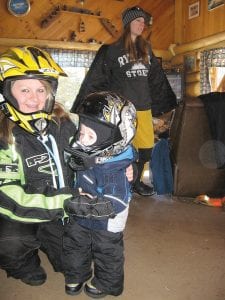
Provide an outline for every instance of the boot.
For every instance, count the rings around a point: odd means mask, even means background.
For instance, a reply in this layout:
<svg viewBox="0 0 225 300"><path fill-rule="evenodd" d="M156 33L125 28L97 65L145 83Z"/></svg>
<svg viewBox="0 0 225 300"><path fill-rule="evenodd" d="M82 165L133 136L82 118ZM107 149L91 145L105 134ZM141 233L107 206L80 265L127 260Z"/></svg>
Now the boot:
<svg viewBox="0 0 225 300"><path fill-rule="evenodd" d="M34 286L38 286L44 284L45 280L46 282L47 276L45 270L40 266L33 271L28 273L23 277L21 279L22 282L29 285Z"/></svg>
<svg viewBox="0 0 225 300"><path fill-rule="evenodd" d="M153 196L151 195L155 194L153 187L151 187L143 182L144 181L141 181L142 174L144 169L144 165L145 163L141 161L140 161L138 162L137 163L137 175L135 181L133 185L133 191L138 194L142 196Z"/></svg>
<svg viewBox="0 0 225 300"><path fill-rule="evenodd" d="M151 187L147 185L141 181L137 182L136 181L133 187L133 191L138 194L142 196L151 196L155 194L155 192L153 188L154 187Z"/></svg>
<svg viewBox="0 0 225 300"><path fill-rule="evenodd" d="M68 295L72 295L72 296L80 294L82 290L83 284L84 283L72 283L70 284L66 284L65 287L65 291Z"/></svg>
<svg viewBox="0 0 225 300"><path fill-rule="evenodd" d="M99 298L103 298L108 295L103 292L99 290L90 283L86 283L84 287L84 290L85 294L92 298L99 299Z"/></svg>

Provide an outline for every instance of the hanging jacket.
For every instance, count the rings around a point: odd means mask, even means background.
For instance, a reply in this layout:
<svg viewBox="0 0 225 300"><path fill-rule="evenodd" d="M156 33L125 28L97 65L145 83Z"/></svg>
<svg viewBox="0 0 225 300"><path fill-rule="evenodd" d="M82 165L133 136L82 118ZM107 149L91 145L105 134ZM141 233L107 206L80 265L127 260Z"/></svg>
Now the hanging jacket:
<svg viewBox="0 0 225 300"><path fill-rule="evenodd" d="M170 157L168 139L162 138L154 145L152 152L150 165L152 173L154 190L156 191L158 195L171 194L172 194L173 190L173 178L171 162Z"/></svg>
<svg viewBox="0 0 225 300"><path fill-rule="evenodd" d="M90 93L100 91L108 90L120 93L134 104L137 110L145 110L152 109L153 116L158 116L174 109L177 105L176 97L162 68L158 62L150 47L149 48L149 64L146 64L141 61L135 62L130 62L122 46L121 41L110 45L104 45L99 49L91 66L82 84L79 92L71 109L72 112L76 112L85 97Z"/></svg>
<svg viewBox="0 0 225 300"><path fill-rule="evenodd" d="M52 121L49 126L48 133L54 136L59 152L65 185L65 187L59 188L59 177L56 168L55 161L50 157L42 143L33 135L26 132L18 126L13 127L14 144L10 145L6 145L0 140L0 215L13 220L28 223L36 223L49 221L63 218L65 215L63 208L64 200L72 197L73 174L65 164L63 158L63 151L65 146L69 144L70 137L74 135L75 127L71 121L64 121L59 125ZM58 188L54 187L53 182L53 176L56 181Z"/></svg>
<svg viewBox="0 0 225 300"><path fill-rule="evenodd" d="M95 230L106 230L116 232L122 231L125 225L128 213L129 205L131 198L130 184L127 179L126 174L126 168L134 161L134 154L132 146L129 146L129 148L120 154L115 156L103 164L97 164L92 168L82 171L78 171L76 177L76 188L82 188L82 191L100 199L103 198L111 202L115 216L114 218L99 218L99 219L87 217L85 218L74 216L77 222L82 226ZM73 215L70 209L70 214Z"/></svg>

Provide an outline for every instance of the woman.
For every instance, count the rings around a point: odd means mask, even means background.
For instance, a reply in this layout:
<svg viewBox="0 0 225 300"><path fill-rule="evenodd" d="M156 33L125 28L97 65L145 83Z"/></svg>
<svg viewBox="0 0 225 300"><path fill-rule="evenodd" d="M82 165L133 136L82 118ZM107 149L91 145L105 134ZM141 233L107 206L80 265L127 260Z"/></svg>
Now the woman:
<svg viewBox="0 0 225 300"><path fill-rule="evenodd" d="M55 103L55 96L59 75L66 76L64 72L52 59L46 52L34 47L11 48L0 56L0 84L2 93L0 103L0 167L0 267L6 271L7 275L18 279L27 284L35 286L43 284L46 279L46 273L40 265L40 259L38 255L39 247L46 252L55 270L61 271L60 257L62 249L63 220L65 216L63 208L64 200L72 197L74 191L69 187L73 185L73 175L64 162L63 155L64 147L68 145L70 139L74 134L76 130L75 126L61 107Z"/></svg>
<svg viewBox="0 0 225 300"><path fill-rule="evenodd" d="M99 49L86 77L83 82L71 111L76 112L86 95L91 92L109 90L119 93L133 103L137 111L137 118L138 122L137 131L133 143L138 152L137 169L137 175L133 187L134 191L143 196L149 196L154 194L153 188L143 183L141 179L145 163L150 161L151 153L154 143L154 135L152 121L152 116L158 116L175 108L177 104L175 95L171 88L162 68L159 64L151 49L150 45L142 36L146 23L149 22L150 15L141 8L136 6L125 10L122 14L122 19L124 30L120 38L114 43L110 45L104 45Z"/></svg>

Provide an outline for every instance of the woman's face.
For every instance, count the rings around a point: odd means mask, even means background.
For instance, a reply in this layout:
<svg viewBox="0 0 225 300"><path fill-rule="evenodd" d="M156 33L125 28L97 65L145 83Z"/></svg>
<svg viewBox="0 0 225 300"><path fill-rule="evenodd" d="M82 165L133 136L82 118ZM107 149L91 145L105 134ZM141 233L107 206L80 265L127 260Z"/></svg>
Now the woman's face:
<svg viewBox="0 0 225 300"><path fill-rule="evenodd" d="M130 28L131 36L135 38L140 35L141 35L145 27L145 21L143 17L141 17L134 19L130 24Z"/></svg>
<svg viewBox="0 0 225 300"><path fill-rule="evenodd" d="M97 136L95 131L89 127L88 127L83 124L81 124L80 131L79 142L84 146L90 146L94 144L97 140Z"/></svg>
<svg viewBox="0 0 225 300"><path fill-rule="evenodd" d="M43 83L36 79L24 79L20 80L16 80L12 85L11 92L14 97L17 101L18 102L19 110L24 113L30 113L41 110L44 108L48 95L46 88Z"/></svg>

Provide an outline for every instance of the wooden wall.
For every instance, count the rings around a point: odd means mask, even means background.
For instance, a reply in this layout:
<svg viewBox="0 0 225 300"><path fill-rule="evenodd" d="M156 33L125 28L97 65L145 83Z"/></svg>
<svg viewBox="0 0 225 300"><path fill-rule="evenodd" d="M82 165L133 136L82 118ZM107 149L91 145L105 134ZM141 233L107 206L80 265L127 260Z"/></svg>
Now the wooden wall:
<svg viewBox="0 0 225 300"><path fill-rule="evenodd" d="M53 48L87 50L95 50L99 48L99 43L109 43L116 39L122 31L121 13L128 7L140 6L153 15L153 26L146 30L146 35L152 43L154 48L162 50L167 50L169 46L174 40L174 27L175 11L174 0L156 0L152 1L140 0L100 0L96 1L90 0L85 0L83 6L79 0L48 0L30 0L31 6L30 11L27 15L18 17L11 14L7 8L7 4L8 0L1 0L0 11L1 18L0 31L0 53L9 46L15 45L26 44L38 45L44 47ZM89 10L92 14L84 13L79 13L76 9ZM108 20L108 29L102 23L103 20ZM93 39L97 40L97 44L89 43ZM84 24L84 31L80 29L82 21ZM74 31L75 37L71 36ZM66 6L67 9L62 8Z"/></svg>
<svg viewBox="0 0 225 300"><path fill-rule="evenodd" d="M219 6L211 10L208 10L208 1L204 0L197 0L199 1L192 0L176 0L176 15L175 38L175 43L183 44L192 42L196 40L204 38L215 34L221 32L225 31L225 5ZM199 16L193 18L189 18L189 6L197 2L199 2ZM219 0L215 0L215 2L220 2Z"/></svg>
<svg viewBox="0 0 225 300"><path fill-rule="evenodd" d="M171 59L173 65L178 65L180 64L185 65L185 63L189 58L194 60L194 66L192 70L185 71L185 92L187 96L196 96L200 94L200 76L199 67L200 51L210 48L225 47L225 5L218 6L218 7L211 10L208 9L208 1L204 0L194 1L196 0L175 0L175 24L174 45L169 46L173 56ZM199 2L199 15L192 18L189 17L189 6L198 2ZM219 2L217 0L213 2Z"/></svg>

